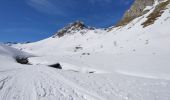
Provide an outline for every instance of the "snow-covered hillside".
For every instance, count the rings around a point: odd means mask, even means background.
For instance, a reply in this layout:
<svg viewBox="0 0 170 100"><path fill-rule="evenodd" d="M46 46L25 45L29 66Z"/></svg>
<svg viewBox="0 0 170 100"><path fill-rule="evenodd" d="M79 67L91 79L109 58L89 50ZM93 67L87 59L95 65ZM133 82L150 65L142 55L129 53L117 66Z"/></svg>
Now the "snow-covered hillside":
<svg viewBox="0 0 170 100"><path fill-rule="evenodd" d="M103 70L107 72L117 72L135 75L139 76L161 78L170 79L170 69L169 67L170 63L169 58L170 60L170 47L167 46L170 45L170 36L169 32L170 20L170 6L168 5L161 16L162 17L158 17L154 23L145 27L142 24L147 21L149 15L151 15L155 10L162 2L154 2L153 6L147 7L143 10L150 10L149 12L135 19L127 25L108 29L108 30L97 29L79 28L75 32L75 28L71 27L70 26L69 33L62 36L63 37L57 36L48 38L44 40L33 43L23 45L21 44L15 45L16 48L21 48L25 51L32 53L41 57L30 58L30 61L35 64L54 63L59 62L68 63L74 65L79 65L82 69L82 67L87 66L91 68ZM84 24L80 26L85 26Z"/></svg>
<svg viewBox="0 0 170 100"><path fill-rule="evenodd" d="M135 99L142 100L169 100L170 96L169 97L170 90L169 92L170 86L169 88L170 80L164 80L144 78L134 77L123 75L116 73L89 73L85 73L77 72L69 70L60 70L43 65L22 65L17 63L13 57L13 55L16 56L20 55L20 52L12 48L0 45L0 50L0 100L137 100ZM28 54L22 53L24 57ZM11 52L6 52L7 51L13 51ZM4 54L4 50L6 53ZM77 66L80 67L82 66Z"/></svg>
<svg viewBox="0 0 170 100"><path fill-rule="evenodd" d="M125 24L115 27L111 27L107 29L97 29L88 27L81 22L77 22L70 24L58 32L53 36L43 40L33 43L12 45L13 48L4 45L0 45L0 100L170 100L170 46L170 28L169 30L170 22L170 0L157 0L150 6L146 6L143 11L147 10L147 12L137 17ZM15 56L25 57L29 58L29 65L24 65L18 64L15 60ZM49 66L57 63L61 63L62 70L49 67Z"/></svg>

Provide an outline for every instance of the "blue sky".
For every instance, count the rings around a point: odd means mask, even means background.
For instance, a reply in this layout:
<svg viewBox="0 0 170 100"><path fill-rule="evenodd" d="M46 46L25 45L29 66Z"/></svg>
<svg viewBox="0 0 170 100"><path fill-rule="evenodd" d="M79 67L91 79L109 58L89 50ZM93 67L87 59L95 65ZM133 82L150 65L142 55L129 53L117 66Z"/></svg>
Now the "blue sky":
<svg viewBox="0 0 170 100"><path fill-rule="evenodd" d="M9 42L7 41L16 42L33 41L37 41L48 37L54 34L59 29L63 27L69 23L77 20L81 20L85 22L86 25L101 28L99 27L104 28L113 25L119 21L124 13L130 6L133 2L133 0L1 0L0 3L0 42Z"/></svg>

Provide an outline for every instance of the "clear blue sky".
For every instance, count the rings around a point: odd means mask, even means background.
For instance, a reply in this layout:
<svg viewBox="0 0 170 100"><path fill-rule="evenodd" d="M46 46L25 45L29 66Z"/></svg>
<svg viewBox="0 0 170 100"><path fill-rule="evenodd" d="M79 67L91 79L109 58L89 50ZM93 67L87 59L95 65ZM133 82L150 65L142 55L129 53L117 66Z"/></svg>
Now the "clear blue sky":
<svg viewBox="0 0 170 100"><path fill-rule="evenodd" d="M133 0L0 0L0 42L5 42L9 41L14 42L35 41L42 40L40 39L46 38L54 34L59 29L63 27L69 23L77 20L81 20L85 22L88 26L100 27L103 28L114 25L116 23L120 20L123 14L130 6L133 2Z"/></svg>

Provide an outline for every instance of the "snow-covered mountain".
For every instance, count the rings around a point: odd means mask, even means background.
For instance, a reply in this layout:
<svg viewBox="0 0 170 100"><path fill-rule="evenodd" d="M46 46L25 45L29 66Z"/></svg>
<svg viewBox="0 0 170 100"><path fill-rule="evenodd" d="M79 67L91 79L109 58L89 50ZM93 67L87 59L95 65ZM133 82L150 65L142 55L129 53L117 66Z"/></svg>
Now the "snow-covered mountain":
<svg viewBox="0 0 170 100"><path fill-rule="evenodd" d="M151 0L148 1L144 0L136 0L136 1L130 10L128 10L123 19L124 20L128 19L129 16L132 15L134 20L132 20L125 24L119 24L123 22L118 23L119 27L118 26L110 28L106 30L100 29L89 28L81 22L77 22L70 24L66 27L62 29L52 37L33 43L22 45L15 45L16 48L22 48L22 50L41 56L46 61L44 57L49 56L55 57L57 61L69 63L73 63L73 65L77 65L89 66L93 68L100 69L112 72L118 71L122 73L137 74L143 76L143 74L150 77L155 77L168 78L169 80L170 74L169 75L170 70L169 66L170 64L169 60L170 56L170 52L169 54L170 49L168 46L170 43L169 27L170 25L169 0L166 1L164 0L155 1ZM43 63L41 57L32 58L32 63ZM139 4L143 4L140 10L136 8ZM49 63L54 63L53 59L49 59ZM141 15L137 13L139 11ZM142 14L141 12L146 12ZM69 59L64 59L67 57ZM136 13L136 15L132 14ZM84 62L83 64L80 62Z"/></svg>
<svg viewBox="0 0 170 100"><path fill-rule="evenodd" d="M65 35L72 34L77 33L75 32L80 32L82 34L86 33L85 30L94 30L94 28L92 27L87 27L84 23L80 21L75 21L77 22L71 23L62 29L57 32L53 37L53 38L57 37L61 37Z"/></svg>
<svg viewBox="0 0 170 100"><path fill-rule="evenodd" d="M170 72L170 30L169 28L170 24L170 0L136 0L130 9L125 14L122 20L115 26L105 29L98 29L86 26L83 22L79 21L72 23L60 30L52 36L46 39L37 42L25 44L16 44L11 46L21 51L24 56L30 54L34 56L27 56L30 65L25 65L17 64L11 53L8 59L2 61L0 69L0 85L0 100L52 100L56 99L65 100L139 100L170 100ZM0 59L4 59L1 55L12 49L9 47L0 46ZM60 62L62 70L51 68L49 66ZM13 60L11 67L5 65L7 61L10 62L9 58ZM14 53L15 57L19 53ZM9 70L4 70L5 66ZM20 66L19 70L15 70Z"/></svg>

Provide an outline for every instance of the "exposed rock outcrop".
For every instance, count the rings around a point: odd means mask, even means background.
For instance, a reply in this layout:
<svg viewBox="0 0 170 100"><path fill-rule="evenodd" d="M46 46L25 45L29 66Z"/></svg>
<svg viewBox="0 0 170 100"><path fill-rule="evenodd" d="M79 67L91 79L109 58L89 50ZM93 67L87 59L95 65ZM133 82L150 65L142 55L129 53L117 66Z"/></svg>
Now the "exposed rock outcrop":
<svg viewBox="0 0 170 100"><path fill-rule="evenodd" d="M57 64L49 65L49 67L52 67L58 69L62 69L62 65L61 67L60 63L55 63Z"/></svg>
<svg viewBox="0 0 170 100"><path fill-rule="evenodd" d="M55 36L52 37L54 37L59 36L57 37L61 37L65 35L66 34L71 34L75 32L76 31L82 30L87 28L87 27L84 23L80 21L75 21L77 22L71 23L62 29L57 32Z"/></svg>
<svg viewBox="0 0 170 100"><path fill-rule="evenodd" d="M29 61L28 58L24 57L20 57L19 56L15 57L16 62L21 64L25 64L29 65Z"/></svg>
<svg viewBox="0 0 170 100"><path fill-rule="evenodd" d="M153 12L150 14L149 15L148 17L147 15L147 20L146 21L142 23L143 27L146 27L152 24L154 24L155 21L162 15L168 4L170 4L170 0L167 0L167 1L159 3L155 8Z"/></svg>
<svg viewBox="0 0 170 100"><path fill-rule="evenodd" d="M143 15L148 12L148 10L144 11L144 9L148 6L152 6L154 4L154 0L135 0L134 3L129 10L125 13L123 19L115 26L123 26L127 24L134 19L138 17Z"/></svg>

